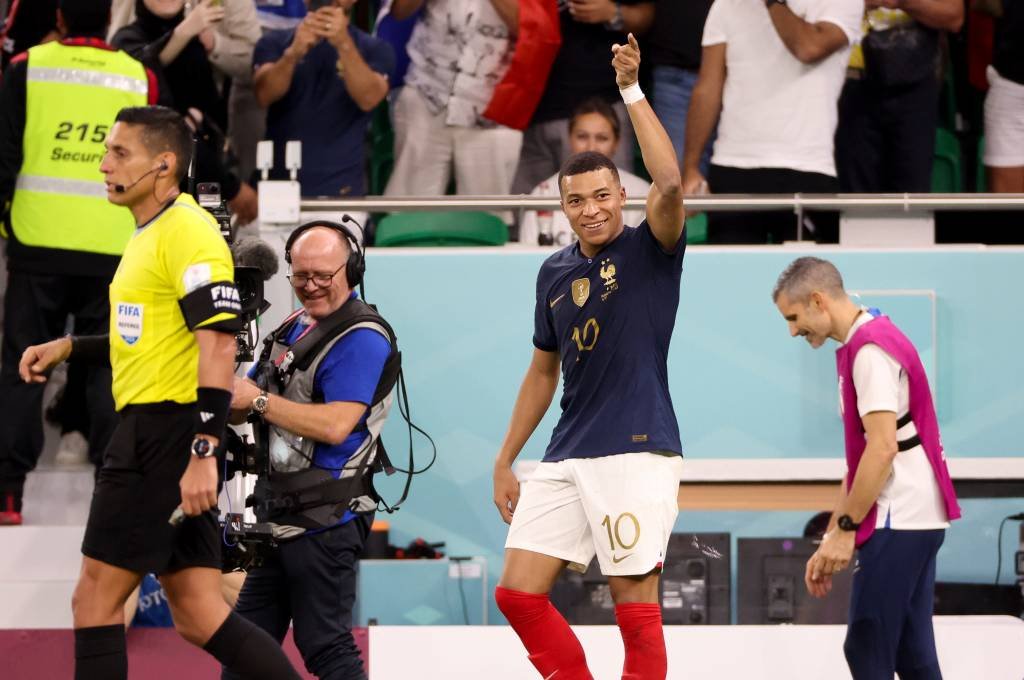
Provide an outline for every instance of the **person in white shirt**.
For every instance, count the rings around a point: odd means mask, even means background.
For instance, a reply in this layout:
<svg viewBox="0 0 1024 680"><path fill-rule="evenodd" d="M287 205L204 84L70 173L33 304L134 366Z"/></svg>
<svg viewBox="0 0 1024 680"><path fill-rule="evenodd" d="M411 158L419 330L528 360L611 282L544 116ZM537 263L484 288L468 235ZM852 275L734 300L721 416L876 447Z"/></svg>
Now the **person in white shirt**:
<svg viewBox="0 0 1024 680"><path fill-rule="evenodd" d="M892 321L878 312L855 305L845 290L840 273L832 263L812 256L795 259L779 276L772 297L792 336L804 338L812 348L821 348L829 338L841 344L835 353L847 468L827 530L804 572L808 594L821 599L830 591L834 574L851 566L854 570L844 651L853 680L877 680L897 675L904 680L941 680L932 622L937 554L950 522L962 516L942 448L940 430L926 373L915 346Z"/></svg>
<svg viewBox="0 0 1024 680"><path fill-rule="evenodd" d="M586 100L576 107L569 121L569 141L572 155L588 151L595 151L612 158L620 142L621 122L613 106L603 99L595 97ZM524 244L566 246L575 241L576 237L563 211L559 210L525 212L519 227L519 241ZM620 183L628 196L646 196L650 190L650 182L619 168ZM560 196L557 173L541 182L530 192L530 196ZM645 217L644 209L623 210L623 223L632 226L639 225Z"/></svg>
<svg viewBox="0 0 1024 680"><path fill-rule="evenodd" d="M838 119L837 102L843 85L850 47L859 39L865 0L714 0L705 25L701 68L688 111L683 162L684 188L687 194L710 190L717 193L833 193L838 192L833 142ZM711 214L708 225L709 243L750 243L779 242L797 237L797 223L789 213L728 213ZM817 241L834 241L837 235L836 217L819 215L804 220L804 238L812 234ZM699 170L701 152L718 122L708 179Z"/></svg>
<svg viewBox="0 0 1024 680"><path fill-rule="evenodd" d="M453 175L457 195L495 195L509 193L522 141L522 132L497 124L483 116L495 88L509 68L518 28L518 3L514 0L394 0L389 11L396 20L407 19L422 7L422 11L406 47L410 60L404 86L393 103L395 165L384 193L388 196L442 196Z"/></svg>

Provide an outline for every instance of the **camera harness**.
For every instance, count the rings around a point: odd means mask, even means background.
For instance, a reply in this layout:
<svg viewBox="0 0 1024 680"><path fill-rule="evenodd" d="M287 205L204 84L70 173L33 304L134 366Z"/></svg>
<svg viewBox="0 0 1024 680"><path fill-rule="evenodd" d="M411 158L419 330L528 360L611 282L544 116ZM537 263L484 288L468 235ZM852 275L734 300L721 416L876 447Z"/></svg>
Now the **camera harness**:
<svg viewBox="0 0 1024 680"><path fill-rule="evenodd" d="M407 394L395 332L374 307L355 296L327 317L311 325L289 346L284 341L302 314L302 309L291 315L280 327L265 339L255 378L260 388L296 401L317 403L313 385L317 367L335 344L351 332L363 328L372 329L385 337L391 346L365 419L352 433L367 432L366 440L341 468L319 466L314 460L315 442L291 435L259 418L254 424L255 444L264 451L266 459L292 471L269 471L258 478L254 492L246 504L253 507L258 520L279 525L274 534L284 538L337 524L347 511L366 512L378 508L394 513L407 498L413 475L427 471L436 459L436 447L429 435L410 421ZM403 470L392 465L382 442L380 433L393 401L392 392L396 385L400 411L409 428L409 467ZM350 288L363 288L364 255L353 233L341 224L327 221L314 221L302 225L291 234L285 246L285 260L290 264L290 248L302 233L315 227L329 227L342 234L350 244L350 254L344 271ZM371 474L379 471L390 475L399 470L407 475L399 501L389 506L374 489ZM420 471L414 467L412 433L413 428L428 438L435 451L431 462ZM343 221L354 221L347 214Z"/></svg>

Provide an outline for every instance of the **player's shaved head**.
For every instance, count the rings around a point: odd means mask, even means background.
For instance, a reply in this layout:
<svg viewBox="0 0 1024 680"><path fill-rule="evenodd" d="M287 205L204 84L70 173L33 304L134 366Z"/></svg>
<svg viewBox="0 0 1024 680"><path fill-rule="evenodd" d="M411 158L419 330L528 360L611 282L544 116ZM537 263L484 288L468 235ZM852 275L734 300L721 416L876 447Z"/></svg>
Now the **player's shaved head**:
<svg viewBox="0 0 1024 680"><path fill-rule="evenodd" d="M820 258L807 256L796 259L781 273L773 290L772 299L777 303L783 294L789 302L806 303L814 292L820 292L834 299L840 299L846 296L842 277L835 265L828 261Z"/></svg>

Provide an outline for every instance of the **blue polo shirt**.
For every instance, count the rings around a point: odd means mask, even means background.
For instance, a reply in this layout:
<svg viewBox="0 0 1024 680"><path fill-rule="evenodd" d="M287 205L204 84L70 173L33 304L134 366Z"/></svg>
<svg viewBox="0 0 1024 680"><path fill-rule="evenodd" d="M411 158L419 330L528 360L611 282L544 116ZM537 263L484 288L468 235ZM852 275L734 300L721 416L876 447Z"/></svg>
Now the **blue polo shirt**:
<svg viewBox="0 0 1024 680"><path fill-rule="evenodd" d="M577 243L560 250L545 261L537 277L534 344L539 350L560 353L563 383L562 412L543 460L549 462L575 458L592 458L624 453L652 451L682 453L682 447L667 380L667 357L678 306L680 282L685 245L685 234L672 252L666 252L656 240L646 220L637 228L625 227L621 234L592 259L583 255Z"/></svg>
<svg viewBox="0 0 1024 680"><path fill-rule="evenodd" d="M272 179L288 179L288 173L285 169L285 143L294 140L302 141L302 167L298 174L302 196L361 196L366 194L365 171L365 142L372 114L361 110L349 94L344 82L337 72L338 53L328 42L320 40L296 66L289 91L269 107L267 114L267 137L274 142L274 167L271 173ZM395 68L394 52L389 44L351 26L348 30L360 54L372 70L390 78ZM257 43L253 57L253 68L278 61L292 42L295 30L277 30L266 33Z"/></svg>

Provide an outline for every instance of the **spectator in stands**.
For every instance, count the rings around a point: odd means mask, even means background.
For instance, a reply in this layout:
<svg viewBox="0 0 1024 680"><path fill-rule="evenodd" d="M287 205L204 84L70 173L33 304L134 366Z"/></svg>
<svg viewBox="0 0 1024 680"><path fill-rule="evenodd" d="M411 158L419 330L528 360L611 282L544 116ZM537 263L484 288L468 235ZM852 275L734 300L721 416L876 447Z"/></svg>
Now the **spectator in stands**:
<svg viewBox="0 0 1024 680"><path fill-rule="evenodd" d="M654 19L655 3L647 0L558 0L562 43L549 75L544 93L523 136L523 142L511 191L515 194L525 193L558 170L569 155L568 121L578 103L597 95L613 105L620 120L627 120L627 114L614 85L613 70L605 56L611 53L611 45L624 43L626 32L642 37ZM631 125L623 127L623 139L613 160L620 169L632 171L635 142Z"/></svg>
<svg viewBox="0 0 1024 680"><path fill-rule="evenodd" d="M656 5L655 18L649 37L650 47L648 51L653 68L653 91L652 106L670 136L678 159L683 159L686 120L693 89L697 79L701 61L701 41L706 19L713 0L688 0L683 2L660 2ZM700 169L703 174L707 173L710 162L711 142L710 138L701 157Z"/></svg>
<svg viewBox="0 0 1024 680"><path fill-rule="evenodd" d="M482 115L511 60L518 23L518 4L516 0L394 0L390 14L399 21L424 8L407 45L410 62L403 87L394 103L395 165L384 193L390 196L443 195L454 172L456 194L508 194L519 155L522 133L487 120Z"/></svg>
<svg viewBox="0 0 1024 680"><path fill-rule="evenodd" d="M832 144L837 120L836 103L842 86L850 45L859 39L864 0L767 0L765 9L752 7L744 0L715 0L705 24L701 70L688 113L683 164L685 193L701 193L704 186L717 193L835 193L838 189ZM792 213L718 213L708 216L709 243L750 243L779 242L796 238L797 228ZM816 216L813 220L804 215L804 234L820 241L834 241L838 232L835 215ZM699 169L700 157L717 121L718 129L707 181Z"/></svg>
<svg viewBox="0 0 1024 680"><path fill-rule="evenodd" d="M307 14L306 0L282 0L268 2L263 0L256 0L257 12L261 27L265 31L295 29Z"/></svg>
<svg viewBox="0 0 1024 680"><path fill-rule="evenodd" d="M1020 0L997 0L998 8L990 6L991 10L999 13L996 17L993 62L987 71L989 90L985 100L985 144L984 157L989 191L1003 193L1024 193L1024 3Z"/></svg>
<svg viewBox="0 0 1024 680"><path fill-rule="evenodd" d="M198 37L206 52L211 65L218 91L227 101L227 137L238 162L237 177L247 180L255 169L255 146L263 137L265 129L264 113L256 103L252 90L252 56L255 45L261 36L260 22L254 0L223 0L224 15L222 20L200 32ZM135 21L135 0L114 0L112 11L111 36L123 27Z"/></svg>
<svg viewBox="0 0 1024 680"><path fill-rule="evenodd" d="M183 0L135 0L136 20L116 32L112 42L154 69L164 97L163 103L171 106L184 115L197 132L196 176L199 181L219 182L223 196L240 224L244 225L256 219L257 201L255 190L240 178L236 159L226 151L227 106L216 84L213 66L207 47L218 39L211 36L225 16L225 7L215 0L199 0L186 15Z"/></svg>
<svg viewBox="0 0 1024 680"><path fill-rule="evenodd" d="M36 45L57 39L58 35L56 15L59 0L14 0L9 6L3 29L0 33L0 67L5 70L12 57Z"/></svg>
<svg viewBox="0 0 1024 680"><path fill-rule="evenodd" d="M587 100L577 107L568 124L571 154L576 154L588 151L596 151L610 158L614 153L621 137L621 123L613 107L603 99L595 97ZM565 246L577 240L563 210L549 211L529 211L524 214L519 233L520 243ZM619 169L620 186L626 191L626 197L645 197L650 190L650 183L633 174ZM535 187L530 196L560 196L557 172ZM632 226L639 225L645 217L645 210L623 210L623 223Z"/></svg>
<svg viewBox="0 0 1024 680"><path fill-rule="evenodd" d="M255 92L259 104L268 110L267 122L268 134L275 146L275 177L288 177L284 166L286 141L302 141L302 168L298 174L304 196L361 196L365 194L365 140L372 110L386 97L395 57L390 46L350 24L351 9L356 0L332 0L323 7L309 13L295 29L268 32L257 45L253 60Z"/></svg>
<svg viewBox="0 0 1024 680"><path fill-rule="evenodd" d="M839 103L839 124L835 139L840 188L844 192L867 193L894 192L929 192L938 120L940 31L958 31L963 22L965 0L867 0L864 24L868 27L860 46L854 49Z"/></svg>

